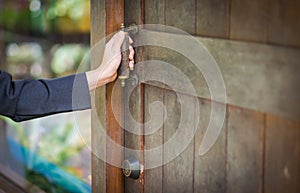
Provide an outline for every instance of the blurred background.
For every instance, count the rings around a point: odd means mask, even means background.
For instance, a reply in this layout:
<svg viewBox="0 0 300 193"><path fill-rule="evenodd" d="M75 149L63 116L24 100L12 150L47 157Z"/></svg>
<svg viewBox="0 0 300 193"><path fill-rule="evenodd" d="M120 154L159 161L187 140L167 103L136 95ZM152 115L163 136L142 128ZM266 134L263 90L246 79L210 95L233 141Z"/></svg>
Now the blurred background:
<svg viewBox="0 0 300 193"><path fill-rule="evenodd" d="M0 0L0 69L11 73L14 80L31 78L38 79L53 78L76 73L80 64L82 72L89 69L89 62L82 63L83 57L88 55L89 46L90 18L90 0ZM0 157L0 181L6 180L11 181L29 192L91 192L91 170L90 153L85 144L89 143L90 129L90 111L84 111L76 113L82 118L77 124L73 113L66 113L21 123L16 123L4 117L0 117ZM82 128L85 132L77 132L78 125Z"/></svg>

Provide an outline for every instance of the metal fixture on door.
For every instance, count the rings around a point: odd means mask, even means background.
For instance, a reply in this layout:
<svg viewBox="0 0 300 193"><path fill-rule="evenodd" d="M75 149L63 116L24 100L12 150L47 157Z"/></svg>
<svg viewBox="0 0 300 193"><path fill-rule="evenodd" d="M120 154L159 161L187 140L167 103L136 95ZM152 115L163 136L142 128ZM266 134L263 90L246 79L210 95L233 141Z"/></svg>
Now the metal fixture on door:
<svg viewBox="0 0 300 193"><path fill-rule="evenodd" d="M132 156L129 156L128 158L123 161L122 166L124 176L127 177L134 179L138 179L140 176L140 165L139 161L136 157Z"/></svg>
<svg viewBox="0 0 300 193"><path fill-rule="evenodd" d="M128 79L130 75L129 62L130 62L129 57L129 34L132 35L136 34L138 31L138 27L134 24L132 24L127 28L126 29L123 23L121 25L121 31L124 31L125 33L125 38L122 45L122 60L120 66L118 70L118 77L121 81L121 86L124 87L126 79Z"/></svg>

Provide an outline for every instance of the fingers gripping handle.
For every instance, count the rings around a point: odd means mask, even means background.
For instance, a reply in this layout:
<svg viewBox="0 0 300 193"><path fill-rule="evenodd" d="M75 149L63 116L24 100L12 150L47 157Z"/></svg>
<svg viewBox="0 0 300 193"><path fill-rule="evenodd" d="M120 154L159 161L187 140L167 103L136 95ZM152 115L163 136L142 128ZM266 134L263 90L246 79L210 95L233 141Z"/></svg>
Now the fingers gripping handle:
<svg viewBox="0 0 300 193"><path fill-rule="evenodd" d="M121 81L121 84L123 88L125 85L125 80L130 77L129 76L130 71L129 68L129 40L128 33L125 29L125 27L123 23L121 26L121 30L125 32L125 37L122 45L121 52L122 57L120 66L119 67L117 73L118 73L118 77Z"/></svg>

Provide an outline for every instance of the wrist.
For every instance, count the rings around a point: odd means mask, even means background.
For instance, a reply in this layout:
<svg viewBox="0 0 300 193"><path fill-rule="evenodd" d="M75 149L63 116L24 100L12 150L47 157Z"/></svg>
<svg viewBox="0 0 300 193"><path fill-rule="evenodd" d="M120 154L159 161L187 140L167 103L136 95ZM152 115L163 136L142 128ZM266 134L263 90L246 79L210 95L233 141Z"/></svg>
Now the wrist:
<svg viewBox="0 0 300 193"><path fill-rule="evenodd" d="M97 70L93 70L86 72L87 81L88 83L89 91L92 91L101 86L104 85L104 80L105 79L101 78L101 74L98 73Z"/></svg>

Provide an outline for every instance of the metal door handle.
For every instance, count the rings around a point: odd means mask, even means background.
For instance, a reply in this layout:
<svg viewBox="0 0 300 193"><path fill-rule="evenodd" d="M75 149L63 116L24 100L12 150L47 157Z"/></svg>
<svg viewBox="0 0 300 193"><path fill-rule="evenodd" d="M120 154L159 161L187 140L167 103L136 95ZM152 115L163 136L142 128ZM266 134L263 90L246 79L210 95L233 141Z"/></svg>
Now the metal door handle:
<svg viewBox="0 0 300 193"><path fill-rule="evenodd" d="M118 69L118 77L121 81L121 86L124 87L125 85L125 80L129 78L130 73L129 66L129 35L133 35L137 33L138 33L138 28L137 26L133 24L131 25L127 28L126 29L123 23L121 25L121 31L124 31L125 35L125 37L122 46L122 53L121 51L122 58L121 63Z"/></svg>

